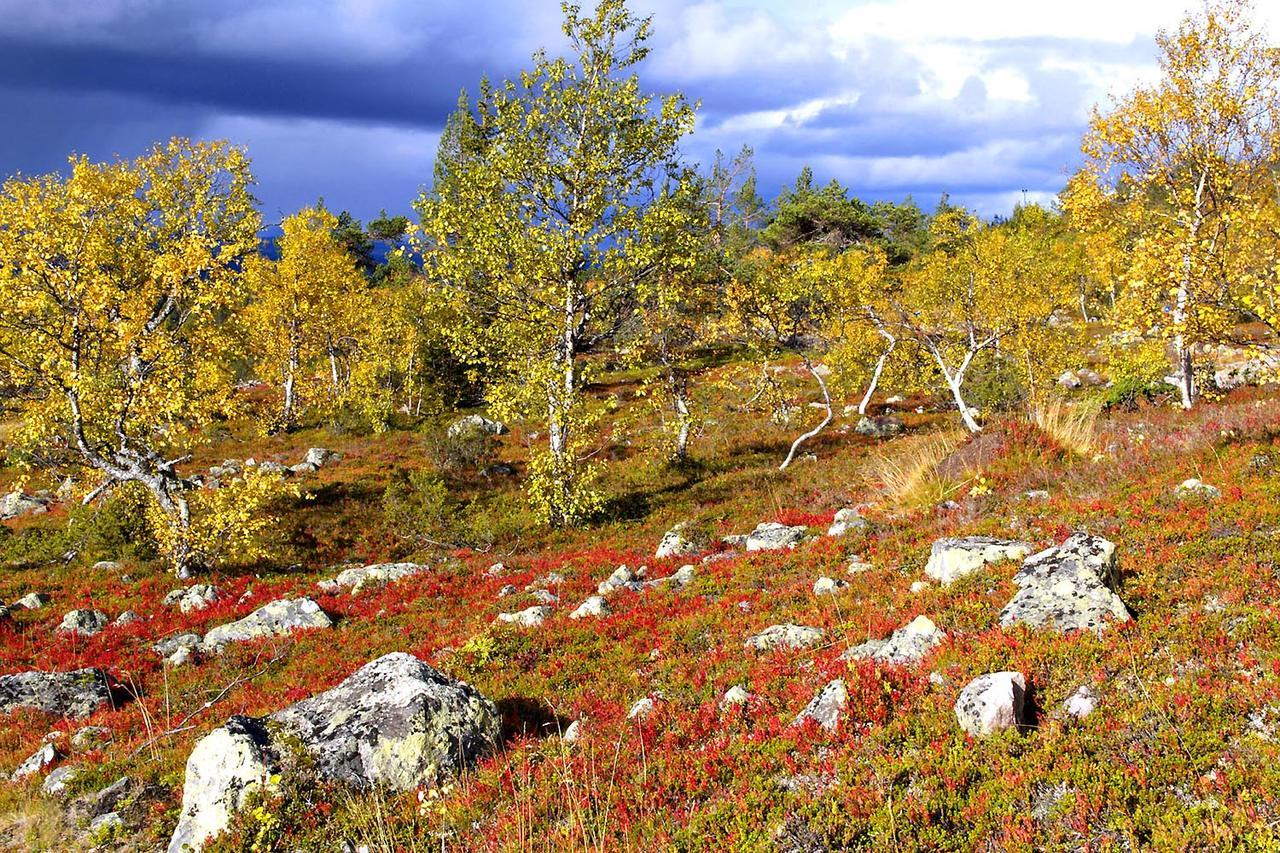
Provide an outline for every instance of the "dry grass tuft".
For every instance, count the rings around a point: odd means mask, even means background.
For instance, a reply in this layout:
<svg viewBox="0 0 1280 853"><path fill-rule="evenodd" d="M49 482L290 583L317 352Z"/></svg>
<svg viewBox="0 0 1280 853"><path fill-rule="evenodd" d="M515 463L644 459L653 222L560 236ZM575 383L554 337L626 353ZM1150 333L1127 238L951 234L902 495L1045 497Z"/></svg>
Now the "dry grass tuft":
<svg viewBox="0 0 1280 853"><path fill-rule="evenodd" d="M959 429L910 437L893 443L893 453L880 455L872 461L873 476L880 482L885 499L890 504L903 509L911 509L934 505L947 499L965 485L969 477L946 476L940 469L941 464L955 453L968 437L968 433Z"/></svg>
<svg viewBox="0 0 1280 853"><path fill-rule="evenodd" d="M1054 398L1049 401L1031 405L1030 420L1042 431L1062 447L1080 456L1088 457L1093 455L1097 445L1100 410L1097 405L1085 403L1069 404L1059 398Z"/></svg>
<svg viewBox="0 0 1280 853"><path fill-rule="evenodd" d="M51 800L34 795L19 794L16 801L7 804L0 816L0 850L46 851L65 850L65 840L62 835L64 827L58 806Z"/></svg>

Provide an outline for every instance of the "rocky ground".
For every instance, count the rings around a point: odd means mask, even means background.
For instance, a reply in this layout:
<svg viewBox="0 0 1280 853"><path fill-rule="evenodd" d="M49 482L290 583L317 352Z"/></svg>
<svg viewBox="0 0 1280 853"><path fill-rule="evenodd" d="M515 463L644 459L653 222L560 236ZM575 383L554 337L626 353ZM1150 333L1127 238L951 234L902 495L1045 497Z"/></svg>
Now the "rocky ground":
<svg viewBox="0 0 1280 853"><path fill-rule="evenodd" d="M1189 415L1150 408L1105 420L1095 456L1080 457L1017 418L998 423L951 455L952 486L919 506L886 495L877 459L907 456L935 418L907 412L900 429L859 433L855 415L785 475L772 471L785 438L756 423L707 441L704 469L624 484L644 505L619 504L612 522L483 551L409 548L363 517L378 511L370 489L417 451L413 436L350 437L294 472L314 495L290 523L288 561L179 582L145 559L23 564L0 570L0 769L13 778L0 797L0 841L18 849L198 849L209 834L226 830L203 849L310 850L739 849L1265 849L1280 844L1280 620L1280 449L1274 442L1280 402L1247 388ZM42 496L15 533L67 521L54 496ZM301 445L263 448L283 466L307 450ZM520 432L502 437L505 458L518 471ZM236 448L229 443L209 449L211 463ZM514 483L472 484L514 494Z"/></svg>

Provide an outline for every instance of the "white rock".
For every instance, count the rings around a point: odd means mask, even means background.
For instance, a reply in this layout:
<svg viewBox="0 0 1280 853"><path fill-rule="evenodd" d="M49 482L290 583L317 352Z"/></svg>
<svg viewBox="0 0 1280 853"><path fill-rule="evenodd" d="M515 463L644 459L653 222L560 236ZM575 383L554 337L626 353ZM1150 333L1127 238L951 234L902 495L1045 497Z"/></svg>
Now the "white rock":
<svg viewBox="0 0 1280 853"><path fill-rule="evenodd" d="M697 534L689 522L681 522L670 529L663 537L655 553L655 558L660 559L676 556L693 556L706 549L708 543L704 537Z"/></svg>
<svg viewBox="0 0 1280 853"><path fill-rule="evenodd" d="M561 735L562 740L567 743L575 743L579 741L581 737L581 720L573 720Z"/></svg>
<svg viewBox="0 0 1280 853"><path fill-rule="evenodd" d="M827 577L821 577L814 583L813 590L814 596L831 596L843 591L849 586L846 581L834 579Z"/></svg>
<svg viewBox="0 0 1280 853"><path fill-rule="evenodd" d="M1083 719L1091 714L1097 708L1098 698L1094 690L1088 685L1081 685L1064 703L1064 709L1067 714L1077 719Z"/></svg>
<svg viewBox="0 0 1280 853"><path fill-rule="evenodd" d="M811 720L827 731L834 731L845 714L849 699L847 689L843 680L837 679L828 683L809 703L793 721L793 725L799 725Z"/></svg>
<svg viewBox="0 0 1280 853"><path fill-rule="evenodd" d="M552 608L544 605L538 605L513 613L501 613L497 615L497 622L514 624L520 627L532 628L540 626L552 614Z"/></svg>
<svg viewBox="0 0 1280 853"><path fill-rule="evenodd" d="M642 719L650 715L656 710L657 704L657 699L661 696L647 696L633 703L628 712L627 719Z"/></svg>
<svg viewBox="0 0 1280 853"><path fill-rule="evenodd" d="M727 690L722 696L720 704L721 708L728 708L734 706L743 705L749 701L750 695L746 689L740 685L735 685Z"/></svg>
<svg viewBox="0 0 1280 853"><path fill-rule="evenodd" d="M62 766L51 771L44 780L41 787L44 794L51 796L61 796L66 793L68 787L80 772L77 768L70 766Z"/></svg>
<svg viewBox="0 0 1280 853"><path fill-rule="evenodd" d="M22 762L11 775L11 781L20 781L28 777L41 772L50 767L58 760L59 754L54 744L46 743L34 753Z"/></svg>
<svg viewBox="0 0 1280 853"><path fill-rule="evenodd" d="M804 539L807 530L805 526L789 526L775 522L762 522L747 537L744 548L748 551L788 549L793 548Z"/></svg>
<svg viewBox="0 0 1280 853"><path fill-rule="evenodd" d="M643 588L643 584L639 579L639 573L633 571L625 565L619 565L607 579L598 585L597 592L601 595L607 595L619 589L625 589L638 590Z"/></svg>
<svg viewBox="0 0 1280 853"><path fill-rule="evenodd" d="M844 508L836 512L832 523L828 529L827 535L835 537L844 535L854 530L864 530L870 525L855 508Z"/></svg>
<svg viewBox="0 0 1280 853"><path fill-rule="evenodd" d="M934 542L925 571L926 575L946 586L958 579L979 570L988 564L1006 560L1022 559L1031 553L1031 547L1028 543L997 539L985 536L962 538L943 538Z"/></svg>
<svg viewBox="0 0 1280 853"><path fill-rule="evenodd" d="M1181 483L1175 490L1175 494L1180 498L1193 497L1198 497L1208 500L1216 500L1221 498L1221 492L1217 487L1203 482L1196 478L1189 478Z"/></svg>
<svg viewBox="0 0 1280 853"><path fill-rule="evenodd" d="M918 594L930 588L930 584L924 581L915 581L910 585L909 590L912 594Z"/></svg>
<svg viewBox="0 0 1280 853"><path fill-rule="evenodd" d="M1128 609L1115 591L1119 583L1114 544L1103 538L1076 532L1061 544L1027 558L1013 580L1020 588L1001 612L1000 621L1005 627L1019 622L1037 628L1051 628L1061 631L1090 630L1100 635L1112 621L1125 622L1131 619Z"/></svg>
<svg viewBox="0 0 1280 853"><path fill-rule="evenodd" d="M961 692L955 704L955 713L961 729L974 736L981 736L1018 726L1021 722L1026 688L1025 676L1019 672L1005 671L982 675L970 682Z"/></svg>
<svg viewBox="0 0 1280 853"><path fill-rule="evenodd" d="M824 635L820 628L790 624L781 624L768 627L763 631L749 638L745 643L746 647L759 651L778 649L799 649L811 647L821 641Z"/></svg>
<svg viewBox="0 0 1280 853"><path fill-rule="evenodd" d="M598 618L609 615L610 611L606 599L601 595L593 595L588 598L577 608L569 614L570 618L575 619L579 619L591 617Z"/></svg>
<svg viewBox="0 0 1280 853"><path fill-rule="evenodd" d="M934 622L926 616L920 615L904 626L896 630L886 640L872 640L850 649L842 655L842 659L869 659L892 665L905 665L917 663L945 639L946 634L938 628Z"/></svg>
<svg viewBox="0 0 1280 853"><path fill-rule="evenodd" d="M299 629L332 628L333 622L314 600L307 598L277 600L265 605L242 619L216 627L205 635L201 645L207 650L220 651L223 646L233 642L242 642L269 636L287 634Z"/></svg>

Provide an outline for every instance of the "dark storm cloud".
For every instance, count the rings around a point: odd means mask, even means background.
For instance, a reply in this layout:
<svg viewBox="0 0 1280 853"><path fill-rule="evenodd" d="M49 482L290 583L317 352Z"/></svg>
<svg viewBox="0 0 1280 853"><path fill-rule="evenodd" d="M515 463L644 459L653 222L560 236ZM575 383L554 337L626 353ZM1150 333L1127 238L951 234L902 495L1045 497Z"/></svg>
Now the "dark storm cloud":
<svg viewBox="0 0 1280 853"><path fill-rule="evenodd" d="M95 157L130 156L171 135L225 137L250 148L268 217L322 196L367 218L382 207L403 211L430 174L432 148L461 88L473 90L484 73L498 80L516 74L536 48L562 49L555 2L423 0L0 0L0 174L43 172L60 167L71 150ZM654 52L642 75L657 92L679 89L701 104L698 130L683 148L691 158L707 164L717 148L735 152L744 142L754 147L763 191L772 194L808 163L824 178L836 177L868 199L955 192L984 205L1024 188L1052 194L1073 161L1086 107L1098 93L1075 65L1046 61L1054 57L1103 66L1148 62L1151 45L1046 38L994 39L977 44L945 39L937 48L983 59L955 71L955 91L939 94L931 56L897 32L871 33L850 47L825 24L862 5L816 0L807 11L769 0L636 0L636 10L655 13ZM1023 98L991 87L1011 80L1027 89Z"/></svg>

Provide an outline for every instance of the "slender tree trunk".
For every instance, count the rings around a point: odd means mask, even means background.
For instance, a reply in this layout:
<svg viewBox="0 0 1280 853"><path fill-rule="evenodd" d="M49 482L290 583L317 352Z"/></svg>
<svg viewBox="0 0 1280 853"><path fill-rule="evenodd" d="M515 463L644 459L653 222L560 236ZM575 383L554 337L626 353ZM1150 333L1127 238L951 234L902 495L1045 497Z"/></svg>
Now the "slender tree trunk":
<svg viewBox="0 0 1280 853"><path fill-rule="evenodd" d="M858 406L858 412L860 416L865 416L872 397L876 391L886 363L896 346L897 338L881 326L878 330L881 335L887 339L888 345L878 359L867 389Z"/></svg>
<svg viewBox="0 0 1280 853"><path fill-rule="evenodd" d="M1196 390L1194 383L1194 373L1193 354L1181 329L1188 318L1189 288L1189 281L1191 262L1190 253L1185 253L1183 261L1184 277L1178 287L1173 315L1174 324L1179 330L1173 341L1175 353L1175 363L1181 407L1186 411L1195 406Z"/></svg>
<svg viewBox="0 0 1280 853"><path fill-rule="evenodd" d="M298 367L298 360L296 355L291 355L285 376L284 387L284 396L281 415L282 427L285 431L291 429L294 421L296 401L295 388L296 371Z"/></svg>
<svg viewBox="0 0 1280 853"><path fill-rule="evenodd" d="M972 433L981 432L981 427L973 416L963 397L962 388L966 372L978 350L973 348L969 349L959 367L953 372L947 366L940 351L934 346L929 347L939 366L957 409L967 429Z"/></svg>
<svg viewBox="0 0 1280 853"><path fill-rule="evenodd" d="M688 446L693 420L688 398L688 378L672 370L668 371L668 380L674 406L677 416L678 427L673 456L674 461L682 462L688 459Z"/></svg>
<svg viewBox="0 0 1280 853"><path fill-rule="evenodd" d="M570 434L569 413L576 391L575 291L571 285L567 290L564 307L562 339L558 354L560 376L550 384L548 391L548 448L553 460L553 475L556 480L552 485L557 498L551 510L553 521L564 521L567 517L572 499L572 467L575 461L570 458Z"/></svg>
<svg viewBox="0 0 1280 853"><path fill-rule="evenodd" d="M829 392L826 383L809 359L805 356L804 365L817 382L822 393L826 413L822 421L815 427L797 438L792 444L787 456L779 467L779 470L786 470L792 462L800 446L805 442L815 437L823 431L833 418L833 408Z"/></svg>
<svg viewBox="0 0 1280 853"><path fill-rule="evenodd" d="M331 386L333 397L338 398L340 391L340 382L338 365L335 347L331 346L328 349L328 357L330 366L331 378Z"/></svg>

